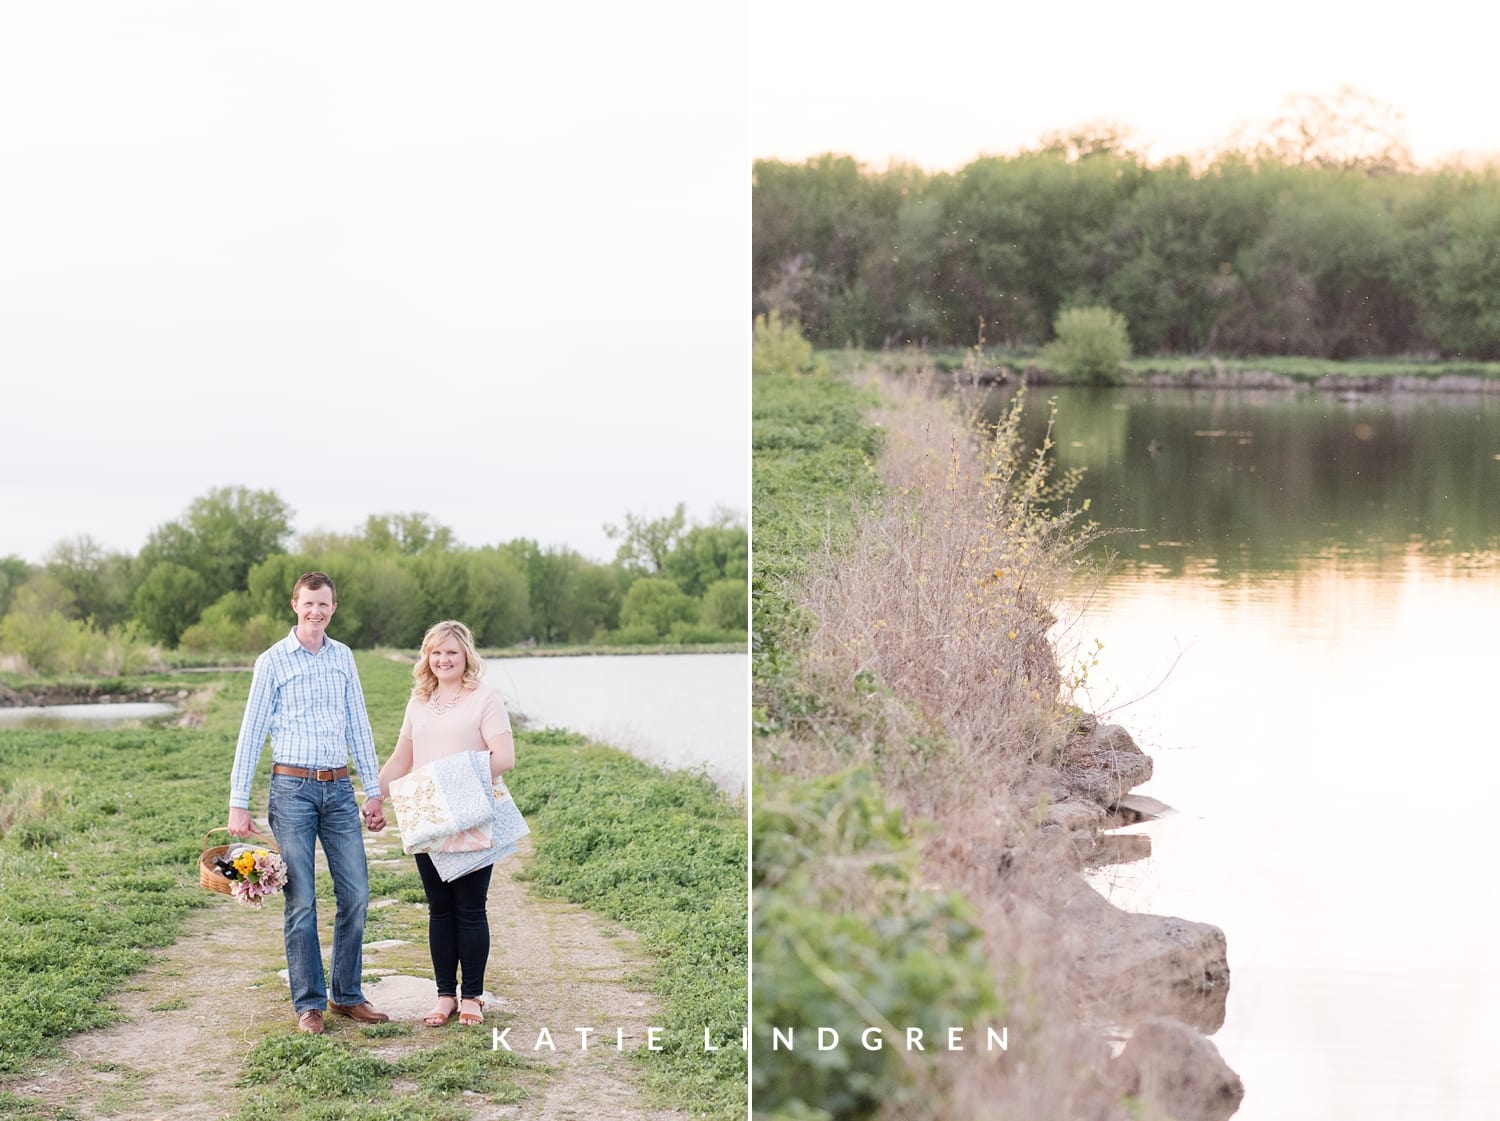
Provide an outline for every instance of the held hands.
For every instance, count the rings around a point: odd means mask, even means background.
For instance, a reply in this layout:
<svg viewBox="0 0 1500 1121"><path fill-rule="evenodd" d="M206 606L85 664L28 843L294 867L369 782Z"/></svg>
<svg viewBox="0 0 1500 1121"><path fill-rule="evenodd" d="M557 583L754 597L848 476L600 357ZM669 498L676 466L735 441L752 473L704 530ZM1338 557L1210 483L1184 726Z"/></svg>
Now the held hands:
<svg viewBox="0 0 1500 1121"><path fill-rule="evenodd" d="M367 828L372 832L379 832L385 828L386 821L383 811L383 798L376 796L365 798L362 809L362 813Z"/></svg>

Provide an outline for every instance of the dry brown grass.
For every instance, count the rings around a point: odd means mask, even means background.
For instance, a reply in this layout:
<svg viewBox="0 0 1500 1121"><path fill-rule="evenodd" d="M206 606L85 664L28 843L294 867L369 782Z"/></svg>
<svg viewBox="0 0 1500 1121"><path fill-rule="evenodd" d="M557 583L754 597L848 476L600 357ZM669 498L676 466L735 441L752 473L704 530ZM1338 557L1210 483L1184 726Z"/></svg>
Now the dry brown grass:
<svg viewBox="0 0 1500 1121"><path fill-rule="evenodd" d="M879 466L889 499L879 513L862 519L852 541L818 559L797 598L816 620L808 650L808 668L855 714L853 747L845 740L828 766L870 761L890 784L891 796L920 817L946 817L985 805L985 790L1010 791L1025 782L1032 763L1056 758L1074 714L1057 700L1066 683L1049 632L1056 622L1052 607L1081 565L1081 547L1090 531L1062 504L1071 480L1052 480L1045 458L1024 455L1017 433L1021 400L989 440L961 413L961 403L912 385L910 379L881 385L889 406L876 418L889 434ZM822 769L804 750L803 766Z"/></svg>

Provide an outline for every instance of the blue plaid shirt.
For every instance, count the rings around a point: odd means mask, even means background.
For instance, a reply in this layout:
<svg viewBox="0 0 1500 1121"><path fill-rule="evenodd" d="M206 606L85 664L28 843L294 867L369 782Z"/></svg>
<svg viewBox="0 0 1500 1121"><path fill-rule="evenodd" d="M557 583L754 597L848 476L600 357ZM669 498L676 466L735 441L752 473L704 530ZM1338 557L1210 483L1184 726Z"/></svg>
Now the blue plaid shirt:
<svg viewBox="0 0 1500 1121"><path fill-rule="evenodd" d="M251 787L266 738L270 736L274 762L307 768L325 769L346 766L351 756L367 797L380 794L375 746L352 653L347 646L325 635L324 646L315 654L302 647L294 628L286 638L257 657L231 775L230 807L248 808Z"/></svg>

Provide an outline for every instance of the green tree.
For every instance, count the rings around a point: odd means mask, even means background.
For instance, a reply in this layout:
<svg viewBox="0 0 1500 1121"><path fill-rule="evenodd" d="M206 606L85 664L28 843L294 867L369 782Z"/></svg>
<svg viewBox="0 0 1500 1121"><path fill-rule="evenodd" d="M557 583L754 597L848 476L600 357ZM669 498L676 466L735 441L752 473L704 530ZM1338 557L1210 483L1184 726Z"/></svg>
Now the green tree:
<svg viewBox="0 0 1500 1121"><path fill-rule="evenodd" d="M1500 193L1492 182L1490 191L1475 191L1449 214L1440 232L1441 242L1433 252L1434 274L1429 317L1433 334L1444 351L1476 359L1500 358Z"/></svg>
<svg viewBox="0 0 1500 1121"><path fill-rule="evenodd" d="M697 603L682 591L672 580L660 577L644 576L635 580L626 592L620 611L621 628L643 627L653 629L659 637L665 637L671 630L674 623L695 621L698 613Z"/></svg>
<svg viewBox="0 0 1500 1121"><path fill-rule="evenodd" d="M372 551L361 543L343 551L320 558L320 567L334 577L340 592L340 605L334 619L341 641L364 648L380 646L416 647L429 621L424 619L421 587L407 555Z"/></svg>
<svg viewBox="0 0 1500 1121"><path fill-rule="evenodd" d="M748 579L748 533L743 525L719 524L693 527L686 531L665 557L662 574L674 580L683 591L693 598L701 598L710 584L726 578Z"/></svg>
<svg viewBox="0 0 1500 1121"><path fill-rule="evenodd" d="M247 574L246 585L249 601L246 617L256 614L264 614L279 620L284 620L288 630L295 624L291 608L292 590L301 574L311 571L325 571L313 555L300 552L295 554L279 553L269 556L251 568ZM337 611L330 625L330 631L337 636L345 633L341 614ZM343 584L339 572L329 572L341 597Z"/></svg>
<svg viewBox="0 0 1500 1121"><path fill-rule="evenodd" d="M129 618L131 610L129 575L130 559L122 554L110 554L88 534L60 540L48 553L44 560L46 571L70 591L73 597L73 617L93 620L96 626L106 629L123 623Z"/></svg>
<svg viewBox="0 0 1500 1121"><path fill-rule="evenodd" d="M1107 276L1105 248L1116 218L1148 173L1132 156L1105 152L1074 160L1056 148L1009 158L990 157L974 161L957 174L948 198L943 234L947 243L940 343L972 344L982 322L986 335L1028 344L1040 342L1060 309L1069 304L1098 303Z"/></svg>
<svg viewBox="0 0 1500 1121"><path fill-rule="evenodd" d="M1333 99L1304 98L1268 133L1271 143L1226 147L1206 169L1180 159L1147 167L1112 128L1090 126L1046 139L1038 150L976 160L956 172L931 175L903 167L872 174L847 157L827 156L798 165L757 160L752 176L752 313L763 336L776 317L789 358L762 343L753 368L807 368L818 352L790 351L791 343L952 346L995 345L1025 350L1048 341L1057 315L1067 307L1108 306L1126 316L1135 350L1147 353L1307 354L1334 358L1443 351L1477 357L1492 354L1488 208L1500 204L1500 177L1491 170L1412 171L1388 115L1363 96L1345 90ZM784 333L798 323L806 338Z"/></svg>
<svg viewBox="0 0 1500 1121"><path fill-rule="evenodd" d="M484 645L508 645L525 637L530 619L526 573L514 558L494 548L478 551L425 551L409 561L418 586L425 627L443 619L456 619L465 622Z"/></svg>
<svg viewBox="0 0 1500 1121"><path fill-rule="evenodd" d="M500 546L501 552L511 557L525 574L528 592L528 607L531 637L544 645L562 640L562 613L570 588L576 555L569 550L552 547L544 549L535 539L519 538Z"/></svg>
<svg viewBox="0 0 1500 1121"><path fill-rule="evenodd" d="M720 631L741 634L748 633L748 583L745 578L717 580L707 588L700 610L700 621L704 627Z"/></svg>
<svg viewBox="0 0 1500 1121"><path fill-rule="evenodd" d="M1241 163L1225 163L1198 177L1185 159L1157 166L1117 214L1106 245L1105 300L1127 318L1135 349L1147 353L1196 352L1214 347L1221 322L1240 290L1232 267L1241 249L1260 235L1274 199Z"/></svg>
<svg viewBox="0 0 1500 1121"><path fill-rule="evenodd" d="M611 629L617 620L621 593L616 569L591 562L575 551L564 547L541 547L535 540L522 538L506 543L500 551L513 558L524 570L528 591L531 636L543 644L589 641L600 629Z"/></svg>
<svg viewBox="0 0 1500 1121"><path fill-rule="evenodd" d="M1417 304L1399 288L1405 268L1399 257L1408 250L1396 229L1390 180L1341 171L1277 166L1263 171L1276 186L1276 198L1255 241L1235 256L1234 271L1245 287L1235 315L1226 318L1222 338L1235 353L1296 353L1336 358L1385 353L1411 345L1410 333L1417 317Z"/></svg>
<svg viewBox="0 0 1500 1121"><path fill-rule="evenodd" d="M621 571L613 567L584 560L574 572L569 595L560 614L561 636L564 641L578 643L590 641L618 626L623 593Z"/></svg>
<svg viewBox="0 0 1500 1121"><path fill-rule="evenodd" d="M940 302L945 292L954 291L947 266L956 247L946 236L946 183L938 179L923 187L920 179L900 188L889 252L871 251L857 281L846 302L858 310L857 298L866 291L871 305L869 317L844 326L841 335L858 335L871 342L888 340L913 343L941 336L946 328ZM854 317L846 310L842 316L846 321Z"/></svg>
<svg viewBox="0 0 1500 1121"><path fill-rule="evenodd" d="M229 591L245 588L249 571L271 555L284 552L291 530L292 511L273 491L254 491L242 486L216 488L194 500L180 520L164 524L151 533L138 558L137 571L146 580L156 566L168 562L198 573L208 594L204 605Z"/></svg>
<svg viewBox="0 0 1500 1121"><path fill-rule="evenodd" d="M134 599L134 617L149 637L170 647L176 646L183 631L196 621L212 600L206 580L195 570L169 560L154 564L144 581L136 591Z"/></svg>
<svg viewBox="0 0 1500 1121"><path fill-rule="evenodd" d="M468 569L466 620L479 642L491 647L507 646L524 640L531 627L528 581L525 568L512 557L493 545L461 554Z"/></svg>
<svg viewBox="0 0 1500 1121"><path fill-rule="evenodd" d="M615 562L622 567L651 574L662 573L669 556L686 530L686 508L684 503L678 503L671 515L653 519L627 512L623 527L607 523L604 528L607 536L620 541Z"/></svg>
<svg viewBox="0 0 1500 1121"><path fill-rule="evenodd" d="M882 240L881 231L888 228L890 201L877 178L869 176L858 162L848 156L824 155L797 165L757 160L752 166L751 229L753 315L777 312L783 320L797 320L816 342L841 344L844 340L825 338L831 302L855 284L863 261Z"/></svg>
<svg viewBox="0 0 1500 1121"><path fill-rule="evenodd" d="M17 590L29 579L32 573L31 566L20 557L13 554L0 558L0 616L4 615L9 609L12 598Z"/></svg>
<svg viewBox="0 0 1500 1121"><path fill-rule="evenodd" d="M408 555L416 554L430 548L449 550L455 548L457 544L452 528L437 523L427 513L414 513L373 515L367 518L362 538L371 548L381 552L397 552Z"/></svg>

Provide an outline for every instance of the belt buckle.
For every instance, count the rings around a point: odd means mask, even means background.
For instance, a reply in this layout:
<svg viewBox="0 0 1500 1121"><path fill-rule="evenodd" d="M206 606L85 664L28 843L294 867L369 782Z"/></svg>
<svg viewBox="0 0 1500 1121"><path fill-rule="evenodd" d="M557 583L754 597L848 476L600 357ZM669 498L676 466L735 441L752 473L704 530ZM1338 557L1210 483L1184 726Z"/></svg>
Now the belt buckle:
<svg viewBox="0 0 1500 1121"><path fill-rule="evenodd" d="M335 776L335 769L319 769L314 772L314 778L318 781L332 781Z"/></svg>

